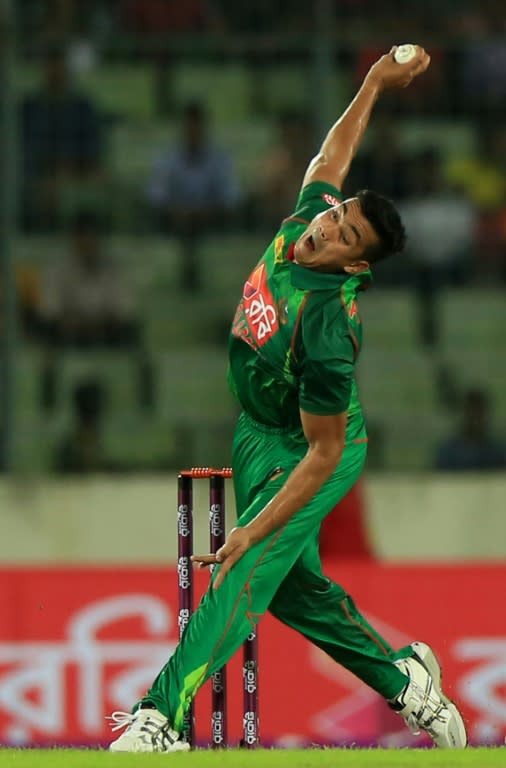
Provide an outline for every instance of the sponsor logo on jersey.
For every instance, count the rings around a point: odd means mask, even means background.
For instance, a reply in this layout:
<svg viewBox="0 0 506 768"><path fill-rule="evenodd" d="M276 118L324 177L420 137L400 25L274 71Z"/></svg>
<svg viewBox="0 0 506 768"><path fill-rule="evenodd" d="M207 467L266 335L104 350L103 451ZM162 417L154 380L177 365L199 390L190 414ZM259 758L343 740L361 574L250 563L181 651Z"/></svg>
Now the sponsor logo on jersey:
<svg viewBox="0 0 506 768"><path fill-rule="evenodd" d="M341 201L336 197L333 195L329 193L323 193L322 198L327 204L331 206L335 206L340 205Z"/></svg>
<svg viewBox="0 0 506 768"><path fill-rule="evenodd" d="M257 266L244 285L243 296L236 313L233 326L233 333L244 340L256 349L262 346L278 331L279 326L278 317L273 296L268 286L264 262Z"/></svg>
<svg viewBox="0 0 506 768"><path fill-rule="evenodd" d="M260 263L250 275L244 284L243 293L243 300L248 301L258 294L262 287L264 281L265 267L264 263Z"/></svg>

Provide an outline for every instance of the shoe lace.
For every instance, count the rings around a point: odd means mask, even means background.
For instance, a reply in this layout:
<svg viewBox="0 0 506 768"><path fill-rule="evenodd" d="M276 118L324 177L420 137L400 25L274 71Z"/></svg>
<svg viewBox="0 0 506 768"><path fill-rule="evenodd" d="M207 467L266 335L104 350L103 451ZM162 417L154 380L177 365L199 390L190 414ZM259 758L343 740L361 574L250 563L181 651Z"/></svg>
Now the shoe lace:
<svg viewBox="0 0 506 768"><path fill-rule="evenodd" d="M133 714L122 711L116 711L106 718L111 721L111 730L114 731L127 727L127 732L131 731L131 736L138 737L145 741L147 737L157 750L162 751L169 745L174 744L174 739L170 733L168 723L161 724L153 719L146 713L145 718L140 715L147 710L139 710Z"/></svg>
<svg viewBox="0 0 506 768"><path fill-rule="evenodd" d="M122 711L114 711L111 715L106 717L106 719L111 721L110 726L112 731L116 731L127 726L132 726L136 719L136 712L134 714Z"/></svg>

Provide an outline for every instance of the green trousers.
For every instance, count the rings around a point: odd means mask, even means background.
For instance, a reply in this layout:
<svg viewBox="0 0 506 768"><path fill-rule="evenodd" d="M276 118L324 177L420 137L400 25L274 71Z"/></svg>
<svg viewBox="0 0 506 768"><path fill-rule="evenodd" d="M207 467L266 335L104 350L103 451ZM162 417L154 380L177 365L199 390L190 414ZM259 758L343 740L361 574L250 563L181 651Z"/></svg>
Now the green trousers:
<svg viewBox="0 0 506 768"><path fill-rule="evenodd" d="M232 569L218 590L209 589L192 617L174 654L159 674L142 701L151 703L168 718L176 730L181 731L185 712L200 686L217 670L225 664L245 640L262 615L269 610L281 621L298 631L387 699L393 699L408 682L392 661L412 654L410 646L395 652L358 612L351 597L338 585L323 575L318 550L318 538L321 521L350 490L362 471L366 453L365 438L345 446L340 463L330 478L308 504L294 515L287 525L252 547ZM239 526L243 526L256 516L281 487L289 474L307 452L307 445L302 435L265 428L241 414L234 441L233 460L234 480Z"/></svg>

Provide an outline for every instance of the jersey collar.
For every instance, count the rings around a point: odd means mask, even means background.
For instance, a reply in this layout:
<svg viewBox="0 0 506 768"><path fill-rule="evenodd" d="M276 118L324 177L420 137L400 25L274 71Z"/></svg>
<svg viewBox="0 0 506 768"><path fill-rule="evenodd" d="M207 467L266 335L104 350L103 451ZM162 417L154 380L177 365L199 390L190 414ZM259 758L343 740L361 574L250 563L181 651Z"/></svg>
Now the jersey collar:
<svg viewBox="0 0 506 768"><path fill-rule="evenodd" d="M357 275L349 275L346 273L323 273L312 270L292 262L290 265L291 278L291 282L294 287L306 290L331 290L340 288L345 281L353 281L355 285L355 290L363 290L368 286L372 279L372 272L368 270Z"/></svg>

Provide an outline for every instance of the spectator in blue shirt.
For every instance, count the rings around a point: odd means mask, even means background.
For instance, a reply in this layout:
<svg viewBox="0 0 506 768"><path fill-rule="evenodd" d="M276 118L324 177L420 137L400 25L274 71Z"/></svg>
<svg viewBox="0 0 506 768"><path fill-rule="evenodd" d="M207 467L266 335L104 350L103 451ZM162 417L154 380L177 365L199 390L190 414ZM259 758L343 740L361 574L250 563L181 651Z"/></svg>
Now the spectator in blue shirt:
<svg viewBox="0 0 506 768"><path fill-rule="evenodd" d="M228 152L214 143L210 138L208 116L205 107L200 102L190 102L184 106L181 116L181 131L179 141L172 146L164 148L155 159L146 188L147 200L156 213L162 230L179 236L183 245L181 282L185 290L196 290L200 285L197 248L198 239L206 233L223 229L237 205L239 198L239 188L231 156Z"/></svg>
<svg viewBox="0 0 506 768"><path fill-rule="evenodd" d="M69 181L76 183L87 181L99 172L103 155L101 117L90 99L73 89L70 80L65 51L60 45L46 51L44 63L44 77L42 86L24 98L21 107L22 153L24 183L22 205L25 228L48 229L58 224L58 218L62 185Z"/></svg>

